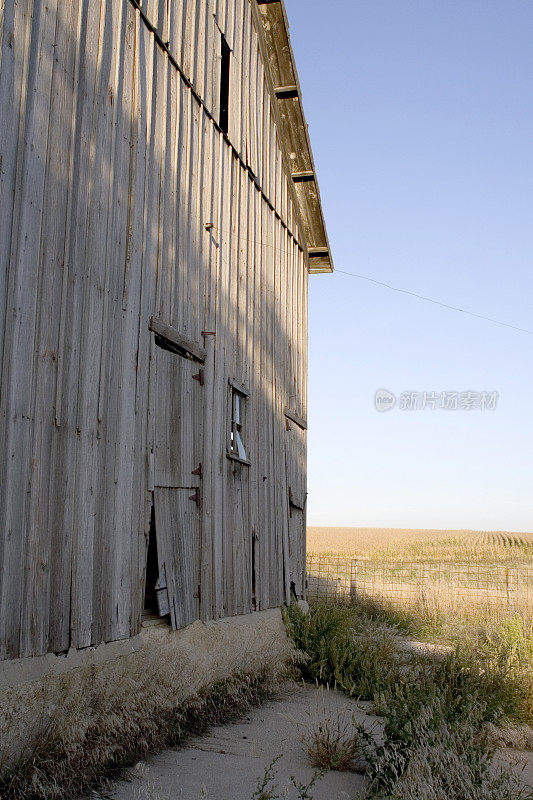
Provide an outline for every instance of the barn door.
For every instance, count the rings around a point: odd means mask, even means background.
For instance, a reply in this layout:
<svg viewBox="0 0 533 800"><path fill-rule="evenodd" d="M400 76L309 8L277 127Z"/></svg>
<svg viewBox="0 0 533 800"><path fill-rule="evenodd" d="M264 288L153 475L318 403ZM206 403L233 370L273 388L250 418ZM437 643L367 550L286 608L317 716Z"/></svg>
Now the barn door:
<svg viewBox="0 0 533 800"><path fill-rule="evenodd" d="M285 441L288 502L288 526L289 576L291 597L298 599L303 598L305 593L306 525L306 431L303 427L304 421L295 422L292 418L286 417L286 436Z"/></svg>
<svg viewBox="0 0 533 800"><path fill-rule="evenodd" d="M155 523L160 585L166 585L170 617L174 628L184 627L200 617L200 509L202 494L202 466L203 374L202 363L185 349L167 349L167 340L157 335L154 349L155 365L153 376L154 406L154 452L153 456Z"/></svg>

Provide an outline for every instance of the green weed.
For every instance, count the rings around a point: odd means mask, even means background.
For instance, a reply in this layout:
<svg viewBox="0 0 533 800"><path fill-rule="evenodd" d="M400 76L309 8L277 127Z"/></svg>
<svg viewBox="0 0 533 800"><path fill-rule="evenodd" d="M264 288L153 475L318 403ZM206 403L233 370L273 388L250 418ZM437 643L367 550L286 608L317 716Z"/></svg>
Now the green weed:
<svg viewBox="0 0 533 800"><path fill-rule="evenodd" d="M297 605L292 605L284 612L287 629L298 651L302 654L301 671L306 679L338 687L351 696L372 699L375 694L395 680L399 672L399 664L395 656L397 632L395 628L379 619L360 612L358 608L350 605L321 603L313 606L309 614L304 614Z"/></svg>
<svg viewBox="0 0 533 800"><path fill-rule="evenodd" d="M288 609L285 616L288 631L301 653L301 669L306 678L338 686L349 694L374 700L376 712L383 717L382 741L378 742L362 726L358 725L359 739L366 759L369 782L367 797L394 800L497 800L518 800L533 797L521 790L517 778L504 772L495 773L489 727L510 721L529 722L533 719L533 639L530 626L519 616L488 624L484 627L463 625L461 642L442 660L413 657L408 665L398 657L397 647L399 632L412 629L410 619L378 608L321 603L312 606L306 616L296 606Z"/></svg>
<svg viewBox="0 0 533 800"><path fill-rule="evenodd" d="M277 800L281 797L278 793L279 789L278 785L275 781L276 769L277 762L281 759L281 755L277 755L267 767L262 777L258 780L256 789L252 796L252 800Z"/></svg>

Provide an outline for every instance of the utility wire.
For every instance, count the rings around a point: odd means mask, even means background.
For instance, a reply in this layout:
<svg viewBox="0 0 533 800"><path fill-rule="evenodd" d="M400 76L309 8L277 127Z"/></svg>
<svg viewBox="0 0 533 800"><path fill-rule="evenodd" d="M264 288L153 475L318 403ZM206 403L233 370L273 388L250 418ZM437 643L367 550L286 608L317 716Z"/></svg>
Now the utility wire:
<svg viewBox="0 0 533 800"><path fill-rule="evenodd" d="M370 282L376 285L381 286L393 291L411 296L423 301L479 319L529 335L533 335L533 330L526 329L483 315L430 298L411 291L394 286L365 275L350 272L335 268L333 274L337 273L363 280ZM286 247L278 247L260 240L253 239L237 234L238 241L245 241L280 252L287 253ZM236 231L220 229L220 233L226 233L233 237Z"/></svg>
<svg viewBox="0 0 533 800"><path fill-rule="evenodd" d="M405 289L400 288L364 275L349 272L335 268L334 273L338 273L370 282L396 292L409 295L421 300L480 319L521 332L526 334L533 335L533 330L524 329L514 325L483 315L430 298Z"/></svg>

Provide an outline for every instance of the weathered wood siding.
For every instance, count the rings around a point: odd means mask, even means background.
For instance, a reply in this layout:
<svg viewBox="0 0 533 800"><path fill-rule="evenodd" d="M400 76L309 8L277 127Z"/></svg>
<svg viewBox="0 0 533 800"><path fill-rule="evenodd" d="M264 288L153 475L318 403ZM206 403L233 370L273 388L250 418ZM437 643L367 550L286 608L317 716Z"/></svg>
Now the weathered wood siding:
<svg viewBox="0 0 533 800"><path fill-rule="evenodd" d="M284 408L306 417L306 347L307 271L249 0L145 0L142 13L128 0L0 0L0 658L29 656L128 637L140 629L152 492L177 499L155 510L181 533L180 508L194 539L167 557L199 564L200 597L189 598L196 576L183 588L188 599L174 623L251 611L253 573L257 609L280 605L289 593L289 489L305 497L305 433L288 431ZM243 384L248 392L245 436L249 466L228 459L228 378ZM179 356L160 351L149 328L153 315L205 350L205 363L164 367ZM232 49L228 137L214 124L218 119L221 30ZM181 450L161 457L161 426L166 412ZM201 489L200 506L189 500L185 488ZM196 468L201 447L202 479L182 475ZM201 367L204 383L185 386ZM179 390L179 400L164 395Z"/></svg>

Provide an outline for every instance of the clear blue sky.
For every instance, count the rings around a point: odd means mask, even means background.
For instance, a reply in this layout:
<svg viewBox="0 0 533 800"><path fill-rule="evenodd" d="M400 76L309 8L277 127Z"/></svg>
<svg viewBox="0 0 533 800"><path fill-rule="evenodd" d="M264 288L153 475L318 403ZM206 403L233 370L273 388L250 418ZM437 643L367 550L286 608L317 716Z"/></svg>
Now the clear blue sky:
<svg viewBox="0 0 533 800"><path fill-rule="evenodd" d="M533 2L529 0L348 0L326 3L321 0L287 0L287 9L334 262L339 269L358 273L525 328L533 329ZM338 273L310 279L308 524L333 525L533 530L533 337L485 322ZM380 387L393 391L499 391L499 403L495 411L392 410L381 414L374 410L374 391Z"/></svg>

